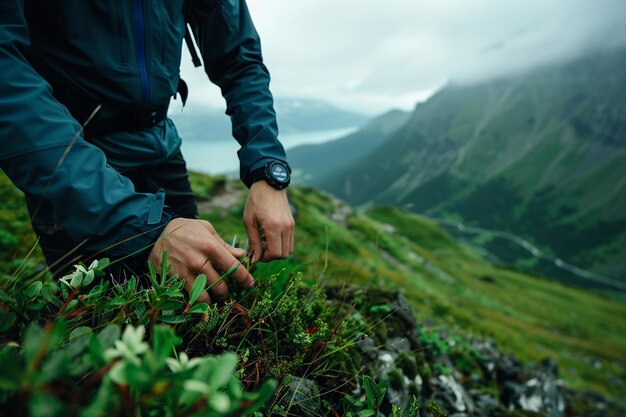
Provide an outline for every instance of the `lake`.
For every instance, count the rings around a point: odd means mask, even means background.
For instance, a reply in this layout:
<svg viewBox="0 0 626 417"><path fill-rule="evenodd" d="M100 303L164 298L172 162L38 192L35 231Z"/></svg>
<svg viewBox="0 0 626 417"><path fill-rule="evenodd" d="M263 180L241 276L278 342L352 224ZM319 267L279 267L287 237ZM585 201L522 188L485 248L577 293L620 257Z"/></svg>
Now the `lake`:
<svg viewBox="0 0 626 417"><path fill-rule="evenodd" d="M233 138L231 141L215 141L183 140L182 147L182 151L187 163L188 169L211 174L219 174L238 173L239 167L239 162L237 156L239 145ZM297 146L311 144L317 144L340 138L352 133L359 128L356 127L305 132L280 134L280 139L286 150Z"/></svg>

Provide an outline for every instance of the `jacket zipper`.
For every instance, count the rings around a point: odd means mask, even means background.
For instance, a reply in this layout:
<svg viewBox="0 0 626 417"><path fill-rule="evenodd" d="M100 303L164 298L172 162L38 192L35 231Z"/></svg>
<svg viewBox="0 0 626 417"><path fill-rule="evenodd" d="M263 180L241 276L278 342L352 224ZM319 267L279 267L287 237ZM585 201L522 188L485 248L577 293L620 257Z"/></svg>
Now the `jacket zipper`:
<svg viewBox="0 0 626 417"><path fill-rule="evenodd" d="M144 17L143 4L142 0L135 0L134 4L135 12L135 22L136 42L137 58L139 66L139 70L141 89L141 101L143 105L148 104L149 96L149 84L147 63L146 56L145 22Z"/></svg>

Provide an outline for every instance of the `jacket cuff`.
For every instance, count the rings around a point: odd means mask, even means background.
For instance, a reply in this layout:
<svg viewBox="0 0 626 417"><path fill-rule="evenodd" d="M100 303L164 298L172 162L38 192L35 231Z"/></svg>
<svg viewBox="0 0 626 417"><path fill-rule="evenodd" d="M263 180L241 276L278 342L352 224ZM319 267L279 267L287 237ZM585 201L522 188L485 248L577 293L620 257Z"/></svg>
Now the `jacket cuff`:
<svg viewBox="0 0 626 417"><path fill-rule="evenodd" d="M163 230L173 216L164 209L165 192L160 190L152 196L147 214L144 230L140 230L134 225L124 225L121 230L118 236L117 243L104 252L113 258L118 258L130 256L134 257L147 258L152 247L161 234Z"/></svg>

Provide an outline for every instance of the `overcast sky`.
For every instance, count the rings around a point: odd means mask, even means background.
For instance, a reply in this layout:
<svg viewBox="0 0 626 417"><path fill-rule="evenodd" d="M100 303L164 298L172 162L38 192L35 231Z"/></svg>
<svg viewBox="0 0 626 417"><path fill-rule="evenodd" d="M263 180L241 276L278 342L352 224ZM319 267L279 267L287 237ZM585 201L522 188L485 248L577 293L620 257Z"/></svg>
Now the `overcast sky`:
<svg viewBox="0 0 626 417"><path fill-rule="evenodd" d="M253 19L262 39L264 58L272 76L271 89L276 97L323 99L343 108L373 114L381 113L392 108L410 109L450 80L472 82L580 55L586 51L626 44L626 0L323 0L247 0ZM203 106L223 107L223 101L217 89L211 86L201 69L194 69L186 54L183 58L182 75L191 86L189 111L198 110Z"/></svg>

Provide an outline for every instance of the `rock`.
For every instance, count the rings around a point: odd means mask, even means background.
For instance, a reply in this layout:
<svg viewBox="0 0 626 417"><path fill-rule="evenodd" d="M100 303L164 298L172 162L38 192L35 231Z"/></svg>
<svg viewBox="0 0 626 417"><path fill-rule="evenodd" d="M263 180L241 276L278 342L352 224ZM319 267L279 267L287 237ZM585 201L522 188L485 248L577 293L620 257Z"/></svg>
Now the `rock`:
<svg viewBox="0 0 626 417"><path fill-rule="evenodd" d="M499 374L500 382L504 387L502 400L509 409L518 409L543 413L551 417L563 417L565 410L565 401L562 382L558 377L557 366L555 360L547 359L535 366L524 369L523 373L516 361L517 367L507 374L503 370L505 361L512 364L510 354L502 358L506 360L499 364ZM522 381L524 374L529 375Z"/></svg>
<svg viewBox="0 0 626 417"><path fill-rule="evenodd" d="M499 401L496 398L489 394L478 390L470 390L469 392L473 400L476 409L485 412L497 409L500 405Z"/></svg>
<svg viewBox="0 0 626 417"><path fill-rule="evenodd" d="M436 378L432 379L431 384L435 389L433 399L444 406L447 410L459 413L467 413L472 414L475 408L471 397L458 380L451 375L440 375Z"/></svg>

